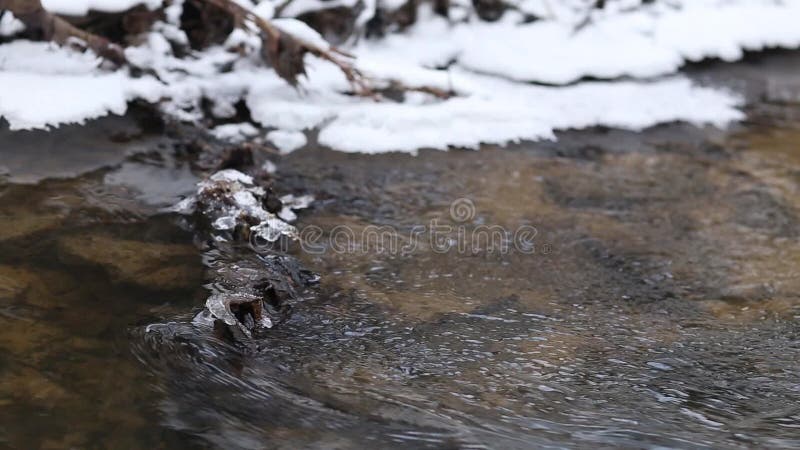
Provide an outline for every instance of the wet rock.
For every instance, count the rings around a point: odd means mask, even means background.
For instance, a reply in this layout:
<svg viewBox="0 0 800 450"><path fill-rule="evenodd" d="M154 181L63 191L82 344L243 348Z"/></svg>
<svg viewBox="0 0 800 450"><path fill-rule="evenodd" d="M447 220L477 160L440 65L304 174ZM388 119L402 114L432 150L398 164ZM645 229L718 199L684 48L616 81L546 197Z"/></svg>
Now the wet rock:
<svg viewBox="0 0 800 450"><path fill-rule="evenodd" d="M258 255L254 254L246 258L240 257L231 261L218 261L209 271L212 289L212 295L206 300L206 309L196 320L211 320L222 334L230 334L236 341L248 340L255 331L271 328L277 323L286 319L291 309L291 302L296 299L303 290L317 281L317 277L311 272L303 268L296 259L285 255Z"/></svg>
<svg viewBox="0 0 800 450"><path fill-rule="evenodd" d="M12 358L25 361L31 364L38 364L50 354L55 344L64 341L66 337L65 333L57 327L43 321L39 321L24 312L12 311L10 315L8 309L4 307L0 312L0 346L3 350L3 358Z"/></svg>
<svg viewBox="0 0 800 450"><path fill-rule="evenodd" d="M0 242L24 238L31 235L58 227L62 223L65 218L65 214L61 211L46 207L42 208L29 204L15 204L4 207L0 207L0 238Z"/></svg>
<svg viewBox="0 0 800 450"><path fill-rule="evenodd" d="M196 212L208 222L215 231L233 233L244 240L256 238L272 243L283 237L296 240L297 234L296 229L278 216L269 211L279 209L272 191L256 185L252 177L233 169L225 169L212 175L206 180L199 183L196 195L176 205L175 210L186 214ZM308 206L310 198L299 202L292 198L287 198L287 206L280 202L279 213L291 220L295 218L291 210Z"/></svg>
<svg viewBox="0 0 800 450"><path fill-rule="evenodd" d="M0 375L0 399L12 398L16 402L25 402L47 407L52 407L60 402L64 401L72 396L65 388L46 376L41 372L28 368L20 368L12 372L6 372Z"/></svg>
<svg viewBox="0 0 800 450"><path fill-rule="evenodd" d="M297 218L293 211L305 208L313 201L313 197L288 195L279 198L268 184L262 185L251 176L232 168L216 172L198 184L196 193L178 204L172 209L183 214L193 214L209 227L210 234L205 255L212 294L206 301L206 309L194 319L198 322L213 323L219 334L230 337L234 340L248 342L254 331L271 328L274 324L286 318L289 310L289 302L297 297L298 292L312 282L315 277L301 267L297 261L285 255L257 253L262 244L273 247L280 239L297 240L297 229L288 223ZM236 246L243 241L248 242L252 248Z"/></svg>
<svg viewBox="0 0 800 450"><path fill-rule="evenodd" d="M197 257L197 249L188 245L154 243L116 238L110 235L90 233L65 237L59 241L58 248L62 255L78 259L89 264L99 265L109 272L116 281L135 284L146 288L161 289L171 289L190 288L201 283L201 275L193 263Z"/></svg>
<svg viewBox="0 0 800 450"><path fill-rule="evenodd" d="M36 276L32 272L10 266L4 266L0 265L0 300L6 301L13 299L21 294L36 280Z"/></svg>

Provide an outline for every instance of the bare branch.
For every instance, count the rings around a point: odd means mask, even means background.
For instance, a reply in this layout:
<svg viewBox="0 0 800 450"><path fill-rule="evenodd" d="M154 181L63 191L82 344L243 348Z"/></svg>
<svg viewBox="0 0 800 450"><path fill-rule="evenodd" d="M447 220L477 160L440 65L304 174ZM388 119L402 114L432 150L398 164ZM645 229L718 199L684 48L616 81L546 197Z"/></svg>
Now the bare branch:
<svg viewBox="0 0 800 450"><path fill-rule="evenodd" d="M25 25L28 32L38 34L42 39L53 41L61 45L74 45L78 41L87 48L91 49L98 55L118 65L124 64L126 60L122 47L103 37L88 32L76 27L65 20L47 11L41 4L40 0L0 0L0 10L8 10Z"/></svg>

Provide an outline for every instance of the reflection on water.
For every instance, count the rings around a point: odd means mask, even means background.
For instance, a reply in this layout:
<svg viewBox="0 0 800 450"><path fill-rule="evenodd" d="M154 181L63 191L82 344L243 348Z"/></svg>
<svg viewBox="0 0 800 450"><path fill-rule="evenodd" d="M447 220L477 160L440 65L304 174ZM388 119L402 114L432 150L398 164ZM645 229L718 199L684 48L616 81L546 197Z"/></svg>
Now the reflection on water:
<svg viewBox="0 0 800 450"><path fill-rule="evenodd" d="M178 219L157 210L192 187L188 166L164 153L130 156L105 168L89 168L59 180L0 186L0 447L27 448L322 448L409 447L451 448L800 446L800 240L800 154L795 106L772 106L767 120L756 114L752 123L728 134L676 125L635 133L601 130L565 133L559 142L471 152L424 152L416 158L405 155L360 156L308 149L289 155L280 165L276 185L288 192L314 194L319 200L297 225L319 227L327 238L342 224L356 231L377 224L405 234L434 220L455 225L449 206L455 199L470 199L476 210L461 226L536 227L536 243L549 245L549 252L438 252L424 242L409 254L372 251L336 252L327 240L320 255L291 250L307 267L323 275L321 285L294 304L291 318L258 340L255 352L217 339L205 325L191 321L204 299L202 257Z"/></svg>

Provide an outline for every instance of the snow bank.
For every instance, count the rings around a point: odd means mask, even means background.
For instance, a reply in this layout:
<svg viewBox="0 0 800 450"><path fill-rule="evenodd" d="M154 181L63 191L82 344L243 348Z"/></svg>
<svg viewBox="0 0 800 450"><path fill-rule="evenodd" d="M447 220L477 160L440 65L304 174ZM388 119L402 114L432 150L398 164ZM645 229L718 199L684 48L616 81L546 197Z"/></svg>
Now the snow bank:
<svg viewBox="0 0 800 450"><path fill-rule="evenodd" d="M430 67L443 65L455 60L458 66L478 72L506 77L516 80L552 84L568 84L586 77L608 79L626 76L644 78L674 73L687 61L715 58L731 61L741 58L744 50L760 50L766 48L795 48L800 46L800 1L746 0L688 0L680 2L659 2L624 12L594 11L587 25L580 27L572 16L555 20L542 20L520 25L521 16L509 13L499 22L469 22L451 25L443 18L429 14L404 34L397 34L376 43L364 42L356 53L396 55L407 61Z"/></svg>
<svg viewBox="0 0 800 450"><path fill-rule="evenodd" d="M12 130L38 128L67 123L82 123L86 120L103 116L109 113L122 114L126 111L128 101L139 98L154 102L161 96L162 88L151 78L132 79L124 72L101 72L96 67L100 60L89 54L82 54L56 47L51 44L18 41L0 46L0 115L9 122Z"/></svg>
<svg viewBox="0 0 800 450"><path fill-rule="evenodd" d="M395 150L412 152L420 148L446 149L451 146L473 148L482 143L504 144L524 140L554 139L554 131L600 125L638 130L660 123L678 121L721 126L744 117L735 107L740 103L737 97L724 92L695 87L686 78L676 77L667 80L645 83L639 82L589 83L563 88L524 86L493 80L486 82L496 86L496 92L490 95L479 93L445 102L416 105L383 103L344 108L320 131L319 142L337 150L376 153Z"/></svg>
<svg viewBox="0 0 800 450"><path fill-rule="evenodd" d="M420 93L409 93L402 102L372 100L345 95L350 87L342 74L329 63L307 55L308 77L296 91L254 58L240 58L224 46L211 48L188 59L174 57L170 43L186 39L174 23L180 11L171 11L166 22L158 23L140 46L126 50L130 62L158 74L158 82L154 77L132 78L124 71L111 73L100 70L96 58L43 44L18 41L0 46L0 113L15 129L43 127L84 120L109 113L122 114L131 98L157 102L165 113L189 122L203 118L202 98L210 101L215 117L233 118L236 101L245 100L255 123L220 126L212 131L219 137L234 140L251 139L271 142L285 153L306 144L305 130L317 129L319 143L338 150L373 153L389 151L415 151L420 148L476 147L483 143L503 143L531 139L552 139L556 130L603 125L637 130L663 122L680 121L721 126L742 116L738 94L694 85L682 76L670 76L685 62L714 56L729 60L741 57L743 50L800 46L800 27L791 26L800 13L800 3L762 0L674 0L628 11L621 0L615 7L584 17L562 4L548 8L552 18L521 25L515 12L494 23L469 21L453 25L422 10L419 22L405 33L389 35L379 41L362 41L351 49L361 70L377 80L396 80L408 86L434 86L459 94L445 101ZM321 42L318 34L295 19L278 19L276 25L311 42ZM142 2L132 0L67 1L75 8L121 8ZM227 47L246 47L257 53L260 41L238 31L231 35ZM519 1L521 11L548 10L541 0ZM520 81L533 81L565 86L532 85ZM609 81L579 82L588 76ZM266 17L272 9L262 6L258 8Z"/></svg>
<svg viewBox="0 0 800 450"><path fill-rule="evenodd" d="M122 114L126 112L128 100L141 97L149 97L152 86L147 80L130 80L122 73L83 76L65 75L44 75L29 73L0 72L0 113L10 124L12 130L38 128L43 128L50 124L75 123L82 123L87 119L101 117L109 113Z"/></svg>
<svg viewBox="0 0 800 450"><path fill-rule="evenodd" d="M90 53L81 53L64 50L53 44L39 42L21 41L16 41L10 44L0 45L0 72L21 73L28 73L42 75L82 75L94 73L101 62L100 58Z"/></svg>
<svg viewBox="0 0 800 450"><path fill-rule="evenodd" d="M452 86L462 94L447 101L437 101L420 96L402 103L369 101L335 93L324 84L318 88L313 88L314 80L325 79L322 73L312 73L309 85L304 92L287 91L278 85L252 89L246 99L253 118L263 126L292 130L319 128L319 142L336 150L371 153L390 151L414 151L420 148L446 149L451 146L475 148L482 143L503 143L531 139L552 139L556 130L603 125L637 130L659 123L682 120L698 124L711 124L720 126L743 117L737 107L741 102L739 97L729 92L695 86L685 77L679 76L653 81L590 82L564 87L553 87L526 85L493 77L453 69L450 79Z"/></svg>
<svg viewBox="0 0 800 450"><path fill-rule="evenodd" d="M86 15L89 11L110 12L120 12L139 5L144 5L151 10L162 6L162 0L41 0L42 6L52 12L63 15L80 16Z"/></svg>

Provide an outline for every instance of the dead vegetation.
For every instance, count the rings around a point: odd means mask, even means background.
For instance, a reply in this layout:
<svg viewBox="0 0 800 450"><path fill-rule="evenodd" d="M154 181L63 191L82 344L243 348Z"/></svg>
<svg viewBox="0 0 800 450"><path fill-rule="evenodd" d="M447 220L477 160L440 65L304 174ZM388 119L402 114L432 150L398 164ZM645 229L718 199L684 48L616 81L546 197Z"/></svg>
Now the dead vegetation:
<svg viewBox="0 0 800 450"><path fill-rule="evenodd" d="M291 86L296 87L300 77L306 75L305 56L310 54L330 63L337 67L349 81L354 95L378 98L380 89L375 81L370 79L354 66L352 56L333 46L322 46L305 40L281 30L270 22L232 0L186 0L181 25L187 36L192 49L199 50L214 44L222 43L235 27L258 36L262 43L260 55L264 62ZM164 17L163 8L152 12L140 6L120 14L106 14L92 13L90 17L64 18L47 11L39 0L0 0L0 12L9 11L25 25L24 38L49 41L89 50L118 66L128 64L124 51L125 42L131 41L133 36L147 31L154 22ZM390 89L426 92L441 98L445 98L453 94L434 87L405 87L400 83L389 80ZM188 48L178 53L188 53Z"/></svg>
<svg viewBox="0 0 800 450"><path fill-rule="evenodd" d="M64 19L51 13L44 8L39 0L0 0L0 12L9 11L26 26L26 36L49 41L53 41L61 45L82 45L115 64L124 64L125 58L122 47L106 38L84 30Z"/></svg>

